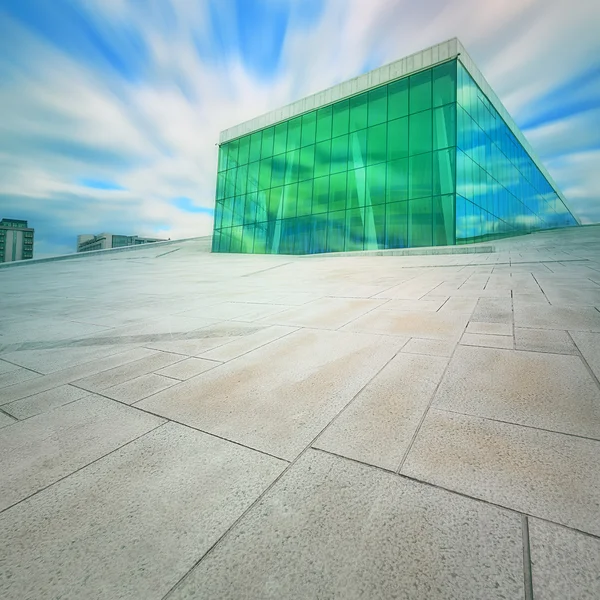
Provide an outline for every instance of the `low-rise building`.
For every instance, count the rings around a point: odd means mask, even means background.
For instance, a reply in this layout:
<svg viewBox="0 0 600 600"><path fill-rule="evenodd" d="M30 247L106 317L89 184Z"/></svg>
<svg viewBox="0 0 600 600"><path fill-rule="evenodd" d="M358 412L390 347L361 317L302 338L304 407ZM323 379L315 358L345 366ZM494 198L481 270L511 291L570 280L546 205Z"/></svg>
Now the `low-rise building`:
<svg viewBox="0 0 600 600"><path fill-rule="evenodd" d="M29 259L33 258L34 229L28 227L28 222L25 220L3 218L0 222L0 262L8 262Z"/></svg>
<svg viewBox="0 0 600 600"><path fill-rule="evenodd" d="M167 240L156 238L142 237L134 235L130 236L107 233L102 233L98 234L82 234L77 237L77 252L82 252L105 249L130 246L163 241Z"/></svg>

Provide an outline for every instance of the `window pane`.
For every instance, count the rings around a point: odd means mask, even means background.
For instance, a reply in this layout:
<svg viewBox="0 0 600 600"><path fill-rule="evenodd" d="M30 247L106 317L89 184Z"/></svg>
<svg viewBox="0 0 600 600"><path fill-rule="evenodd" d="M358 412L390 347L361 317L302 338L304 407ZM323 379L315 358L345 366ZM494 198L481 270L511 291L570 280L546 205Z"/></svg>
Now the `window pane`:
<svg viewBox="0 0 600 600"><path fill-rule="evenodd" d="M301 117L297 117L289 122L288 128L287 149L288 151L296 149L300 147L301 133Z"/></svg>
<svg viewBox="0 0 600 600"><path fill-rule="evenodd" d="M408 156L408 116L400 119L388 122L388 160L394 160Z"/></svg>
<svg viewBox="0 0 600 600"><path fill-rule="evenodd" d="M224 144L219 147L218 170L219 172L227 170L227 161L228 149L226 144Z"/></svg>
<svg viewBox="0 0 600 600"><path fill-rule="evenodd" d="M409 201L409 218L408 222L409 242L410 247L416 247L431 246L432 242L432 199L428 197Z"/></svg>
<svg viewBox="0 0 600 600"><path fill-rule="evenodd" d="M370 205L376 205L385 203L386 199L386 181L387 165L384 163L380 163L375 165L367 167L367 184L366 191L370 200Z"/></svg>
<svg viewBox="0 0 600 600"><path fill-rule="evenodd" d="M408 115L409 93L408 94L409 82L409 78L405 78L388 85L388 119L391 120Z"/></svg>
<svg viewBox="0 0 600 600"><path fill-rule="evenodd" d="M302 147L300 153L300 158L299 179L300 181L313 178L314 174L315 149L314 145Z"/></svg>
<svg viewBox="0 0 600 600"><path fill-rule="evenodd" d="M456 61L451 61L434 67L433 72L433 106L439 106L456 101Z"/></svg>
<svg viewBox="0 0 600 600"><path fill-rule="evenodd" d="M315 145L315 177L318 177L329 174L331 157L331 140L327 139L327 140L320 142Z"/></svg>
<svg viewBox="0 0 600 600"><path fill-rule="evenodd" d="M330 212L327 217L327 252L340 252L344 251L345 237L345 211L337 211L335 212Z"/></svg>
<svg viewBox="0 0 600 600"><path fill-rule="evenodd" d="M411 76L410 77L410 114L431 108L432 84L432 71L429 69Z"/></svg>
<svg viewBox="0 0 600 600"><path fill-rule="evenodd" d="M385 248L402 248L406 247L408 243L407 226L408 202L395 202L386 205Z"/></svg>
<svg viewBox="0 0 600 600"><path fill-rule="evenodd" d="M260 162L253 162L248 165L247 192L253 192L258 190L259 180L259 174Z"/></svg>
<svg viewBox="0 0 600 600"><path fill-rule="evenodd" d="M310 180L299 182L298 189L297 210L297 214L299 217L306 216L311 214L312 206L313 179Z"/></svg>
<svg viewBox="0 0 600 600"><path fill-rule="evenodd" d="M286 154L282 154L272 158L271 161L272 168L271 179L270 187L275 187L280 186L284 184L284 180L286 164Z"/></svg>
<svg viewBox="0 0 600 600"><path fill-rule="evenodd" d="M350 99L350 132L356 131L367 127L368 114L367 110L368 104L368 95L365 93Z"/></svg>
<svg viewBox="0 0 600 600"><path fill-rule="evenodd" d="M363 250L364 236L364 224L361 209L357 208L353 208L346 211L346 230L345 251L359 251Z"/></svg>
<svg viewBox="0 0 600 600"><path fill-rule="evenodd" d="M286 151L288 122L283 122L275 126L274 135L274 141L273 154L277 155Z"/></svg>
<svg viewBox="0 0 600 600"><path fill-rule="evenodd" d="M433 153L433 194L449 194L454 193L454 172L455 148L444 149Z"/></svg>
<svg viewBox="0 0 600 600"><path fill-rule="evenodd" d="M434 236L433 245L452 245L455 243L454 238L454 195L446 195L444 196L437 196L433 198L433 232Z"/></svg>
<svg viewBox="0 0 600 600"><path fill-rule="evenodd" d="M433 145L434 149L438 149L456 145L456 106L452 104L443 107L434 109L433 114Z"/></svg>
<svg viewBox="0 0 600 600"><path fill-rule="evenodd" d="M385 122L387 119L387 86L383 86L370 91L369 90L368 99L368 123L369 127L375 125Z"/></svg>
<svg viewBox="0 0 600 600"><path fill-rule="evenodd" d="M313 111L302 116L302 126L301 145L303 146L315 143L316 135L316 113L317 112Z"/></svg>
<svg viewBox="0 0 600 600"><path fill-rule="evenodd" d="M320 109L317 112L317 125L316 140L317 142L332 138L331 137L332 125L332 107L328 106Z"/></svg>
<svg viewBox="0 0 600 600"><path fill-rule="evenodd" d="M273 159L263 159L260 163L259 186L259 190L268 190L271 186L272 160Z"/></svg>
<svg viewBox="0 0 600 600"><path fill-rule="evenodd" d="M348 170L348 135L344 135L337 138L334 138L331 143L331 173L337 173Z"/></svg>
<svg viewBox="0 0 600 600"><path fill-rule="evenodd" d="M402 159L387 163L386 192L386 203L396 202L408 199L408 158Z"/></svg>
<svg viewBox="0 0 600 600"><path fill-rule="evenodd" d="M312 214L319 214L328 211L329 195L329 176L316 178L314 181L313 196Z"/></svg>
<svg viewBox="0 0 600 600"><path fill-rule="evenodd" d="M409 198L411 199L426 196L431 196L432 190L432 153L428 153L409 157Z"/></svg>
<svg viewBox="0 0 600 600"><path fill-rule="evenodd" d="M329 193L330 197L329 204L329 210L332 211L344 210L346 207L346 201L347 189L346 182L347 176L346 172L342 172L330 176L330 189Z"/></svg>
<svg viewBox="0 0 600 600"><path fill-rule="evenodd" d="M344 100L333 105L333 121L332 136L335 137L348 133L349 121L349 100Z"/></svg>
<svg viewBox="0 0 600 600"><path fill-rule="evenodd" d="M409 154L417 154L431 151L432 147L432 111L424 111L419 113L410 115L409 120Z"/></svg>
<svg viewBox="0 0 600 600"><path fill-rule="evenodd" d="M386 124L382 122L382 124L367 128L367 164L374 164L386 161L387 149L386 145L387 131Z"/></svg>
<svg viewBox="0 0 600 600"><path fill-rule="evenodd" d="M294 183L298 181L299 171L300 151L301 150L297 149L286 154L286 161L285 184Z"/></svg>
<svg viewBox="0 0 600 600"><path fill-rule="evenodd" d="M261 157L261 144L262 132L254 132L251 136L250 143L250 147L249 162L253 162L259 160ZM266 154L265 157L270 156L270 154Z"/></svg>
<svg viewBox="0 0 600 600"><path fill-rule="evenodd" d="M239 140L239 150L238 161L240 165L246 164L248 162L250 147L250 135L245 136Z"/></svg>
<svg viewBox="0 0 600 600"><path fill-rule="evenodd" d="M284 195L283 218L291 218L296 217L297 198L298 192L298 184L292 184L290 185L286 185L284 189Z"/></svg>

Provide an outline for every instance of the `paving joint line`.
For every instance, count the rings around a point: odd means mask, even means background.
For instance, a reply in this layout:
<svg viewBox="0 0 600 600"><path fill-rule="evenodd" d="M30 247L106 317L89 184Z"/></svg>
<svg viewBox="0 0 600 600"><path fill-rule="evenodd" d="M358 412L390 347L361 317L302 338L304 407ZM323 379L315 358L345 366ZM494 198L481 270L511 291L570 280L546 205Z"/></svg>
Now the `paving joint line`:
<svg viewBox="0 0 600 600"><path fill-rule="evenodd" d="M524 582L524 590L525 600L533 600L533 591L532 568L531 556L530 539L528 521L528 517L522 513L521 518L522 537L523 549L523 560Z"/></svg>
<svg viewBox="0 0 600 600"><path fill-rule="evenodd" d="M567 335L574 345L577 351L576 355L580 358L588 372L598 387L600 388L600 378L596 376L596 375L585 358L579 347L577 343L571 334L570 330L566 330Z"/></svg>

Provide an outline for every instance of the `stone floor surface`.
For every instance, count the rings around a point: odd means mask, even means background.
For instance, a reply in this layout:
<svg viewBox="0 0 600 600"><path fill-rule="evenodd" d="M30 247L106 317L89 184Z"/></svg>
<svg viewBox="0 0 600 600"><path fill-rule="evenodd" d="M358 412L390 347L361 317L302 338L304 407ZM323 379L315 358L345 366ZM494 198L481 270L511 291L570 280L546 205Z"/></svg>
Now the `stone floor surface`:
<svg viewBox="0 0 600 600"><path fill-rule="evenodd" d="M62 261L24 264L0 270L0 596L4 600L120 600L356 598L579 600L600 598L600 225L535 234L486 244L494 252L397 256L280 256L212 255L196 240L120 253L109 252Z"/></svg>

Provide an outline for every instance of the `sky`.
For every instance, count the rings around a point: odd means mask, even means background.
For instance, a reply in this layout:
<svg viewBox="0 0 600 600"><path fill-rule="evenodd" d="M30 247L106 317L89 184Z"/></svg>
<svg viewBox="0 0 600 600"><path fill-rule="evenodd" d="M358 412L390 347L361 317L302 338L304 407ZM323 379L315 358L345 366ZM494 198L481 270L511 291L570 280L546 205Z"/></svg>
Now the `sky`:
<svg viewBox="0 0 600 600"><path fill-rule="evenodd" d="M0 217L24 218L36 229L35 257L74 252L77 234L106 232L177 239L211 234L219 131L453 37L458 37L532 145L583 223L600 222L600 2L593 0L300 0L2 0L0 7Z"/></svg>

